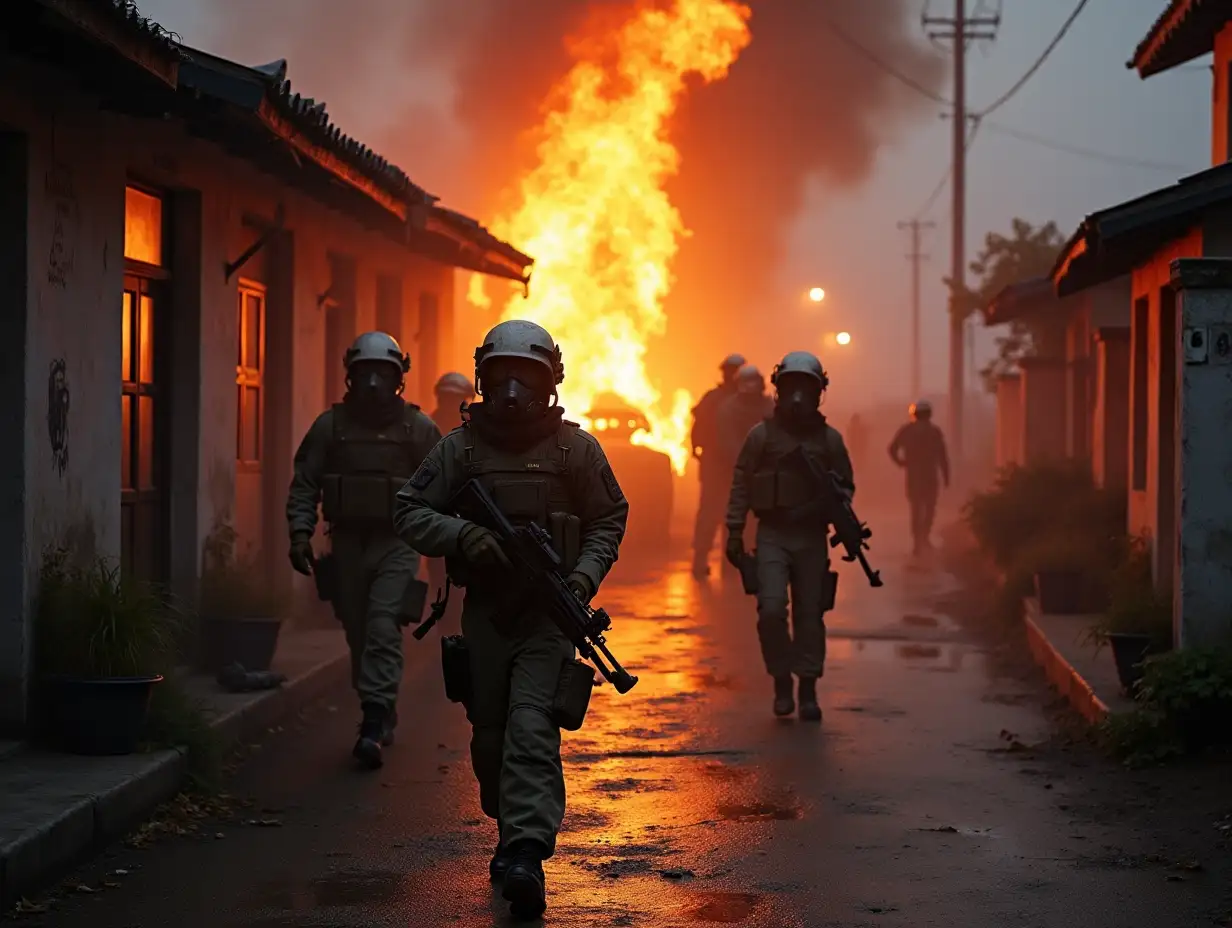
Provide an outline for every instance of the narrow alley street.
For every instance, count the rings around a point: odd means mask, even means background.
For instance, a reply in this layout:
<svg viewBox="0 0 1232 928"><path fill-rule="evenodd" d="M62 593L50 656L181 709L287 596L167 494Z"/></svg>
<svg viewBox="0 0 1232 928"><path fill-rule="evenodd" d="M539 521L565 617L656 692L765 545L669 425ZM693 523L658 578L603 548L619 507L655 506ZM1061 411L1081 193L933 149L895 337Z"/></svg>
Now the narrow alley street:
<svg viewBox="0 0 1232 928"><path fill-rule="evenodd" d="M1030 749L1048 736L1043 685L996 678L976 643L928 605L946 582L940 575L908 571L889 515L878 520L872 556L888 581L882 590L870 590L852 565L843 565L838 607L832 618L822 727L772 719L754 631L753 605L730 578L695 584L682 560L648 573L625 561L597 599L617 618L610 644L641 682L626 698L600 688L584 730L566 739L570 809L557 855L547 866L550 926L971 926L1189 926L1217 924L1228 881L1191 863L1143 825L1144 808L1100 806L1119 787L1092 785L1102 774ZM145 850L120 849L71 878L67 885L118 887L68 895L49 915L25 918L26 924L79 928L274 928L280 926L506 925L506 906L488 886L486 868L495 830L480 814L467 756L468 732L462 711L443 699L436 633L422 645L410 642L399 740L376 775L356 773L347 756L355 722L348 694L340 693L267 741L240 770L229 791L254 803L236 822L208 823L198 836L166 839Z"/></svg>

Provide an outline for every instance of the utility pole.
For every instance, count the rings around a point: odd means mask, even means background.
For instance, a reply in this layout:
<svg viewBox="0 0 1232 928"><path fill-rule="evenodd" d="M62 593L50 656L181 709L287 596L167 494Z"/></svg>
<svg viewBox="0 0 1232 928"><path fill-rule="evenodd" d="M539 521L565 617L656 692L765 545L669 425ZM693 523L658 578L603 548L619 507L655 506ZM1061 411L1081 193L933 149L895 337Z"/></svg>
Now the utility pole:
<svg viewBox="0 0 1232 928"><path fill-rule="evenodd" d="M995 39L1000 16L966 16L966 0L956 0L953 18L923 16L922 21L930 39L950 39L953 43L954 109L952 116L953 141L952 194L952 255L951 270L949 376L949 436L953 457L960 465L964 455L963 426L965 384L964 367L966 342L961 300L965 292L965 251L966 137L967 125L965 57L967 42L982 39Z"/></svg>
<svg viewBox="0 0 1232 928"><path fill-rule="evenodd" d="M928 255L921 253L920 248L921 230L935 228L935 223L930 221L922 221L916 218L910 220L899 222L897 227L901 230L909 230L911 234L911 250L906 256L912 264L912 319L911 323L912 343L911 374L911 394L913 403L919 400L921 391L920 297L920 268L921 262L928 259Z"/></svg>

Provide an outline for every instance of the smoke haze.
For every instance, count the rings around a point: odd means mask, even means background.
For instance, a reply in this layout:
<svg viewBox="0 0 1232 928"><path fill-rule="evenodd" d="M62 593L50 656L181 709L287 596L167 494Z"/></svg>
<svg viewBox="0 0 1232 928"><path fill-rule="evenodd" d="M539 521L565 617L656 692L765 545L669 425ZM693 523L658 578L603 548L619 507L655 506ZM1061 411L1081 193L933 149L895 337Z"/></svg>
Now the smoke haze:
<svg viewBox="0 0 1232 928"><path fill-rule="evenodd" d="M894 140L911 121L934 116L936 108L856 50L834 28L918 83L937 89L946 75L942 54L913 40L915 4L902 0L751 0L753 40L723 81L696 87L683 103L672 132L683 162L670 191L693 235L683 244L674 269L678 280L668 302L668 336L650 352L651 369L663 376L663 386L699 388L713 379L717 357L733 349L760 357L781 345L785 323L775 325L773 279L786 232L812 179L830 187L857 184L869 174L879 147ZM345 130L369 142L450 205L487 220L534 157L534 134L545 98L570 65L567 42L591 35L609 16L619 20L631 0L209 0L210 49L252 64L285 56L298 91L327 100L331 113Z"/></svg>

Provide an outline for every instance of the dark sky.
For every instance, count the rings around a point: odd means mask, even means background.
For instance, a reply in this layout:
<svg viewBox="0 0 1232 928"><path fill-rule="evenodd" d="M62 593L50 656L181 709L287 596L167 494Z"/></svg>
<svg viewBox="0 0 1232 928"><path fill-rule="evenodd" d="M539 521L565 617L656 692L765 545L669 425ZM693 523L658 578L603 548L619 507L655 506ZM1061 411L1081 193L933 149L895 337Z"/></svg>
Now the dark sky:
<svg viewBox="0 0 1232 928"><path fill-rule="evenodd" d="M949 124L938 106L846 51L819 22L795 23L772 7L783 0L763 0L763 33L746 53L749 74L726 97L778 131L753 138L722 134L723 88L706 88L690 101L677 128L685 161L676 193L687 222L712 230L721 226L709 213L723 204L755 213L755 228L785 235L785 248L766 276L734 272L728 284L688 263L704 260L699 251L682 254L679 270L689 283L669 306L675 314L657 355L682 358L680 373L690 387L712 366L689 332L695 305L714 301L717 334L768 367L779 353L797 347L823 349L837 389L857 391L868 399L906 399L909 270L905 236L894 225L916 213L942 176L949 159ZM512 67L527 85L543 82L559 61L548 41L579 3L543 0L552 13L503 26L493 43L490 21L476 15L508 0L455 0L426 7L414 2L294 0L295 16L286 15L286 0L144 0L142 9L190 43L254 64L286 56L294 84L327 101L337 123L399 162L419 183L482 220L502 168L458 157L468 151L504 156L505 140L526 115L526 97L490 78ZM987 121L972 149L969 172L967 251L974 253L986 231L1008 229L1011 217L1057 221L1067 235L1085 214L1161 186L1209 162L1209 71L1192 67L1143 82L1123 64L1163 6L1163 0L1093 0L1046 65L1012 101ZM976 110L998 96L1030 65L1072 9L1074 0L1004 0L998 40L969 52L969 105ZM950 94L946 69L938 71L918 21L924 0L831 0L826 11L893 65ZM950 270L949 193L943 191L926 215L939 223L925 246L925 387L943 389L946 352L942 275ZM726 144L755 153L785 148L778 172L732 174L741 159L688 160L686 155ZM772 48L810 85L795 102L766 92L768 78L755 79ZM866 10L902 7L902 15L887 30L861 22ZM468 70L456 44L487 50L481 68ZM825 333L843 329L854 334L849 348L826 348ZM754 335L732 322L745 302L753 302ZM802 296L815 283L829 292L822 309L814 309ZM775 254L774 241L750 235L759 262ZM1098 153L1167 164L1152 168L1114 162ZM467 134L466 119L481 114L487 134ZM457 17L445 31L424 9ZM952 3L932 0L931 14L949 13ZM991 333L980 333L977 350L986 354ZM1097 154L1056 151L1051 142ZM740 252L718 252L733 267ZM825 62L809 61L811 45ZM782 127L802 127L788 139Z"/></svg>

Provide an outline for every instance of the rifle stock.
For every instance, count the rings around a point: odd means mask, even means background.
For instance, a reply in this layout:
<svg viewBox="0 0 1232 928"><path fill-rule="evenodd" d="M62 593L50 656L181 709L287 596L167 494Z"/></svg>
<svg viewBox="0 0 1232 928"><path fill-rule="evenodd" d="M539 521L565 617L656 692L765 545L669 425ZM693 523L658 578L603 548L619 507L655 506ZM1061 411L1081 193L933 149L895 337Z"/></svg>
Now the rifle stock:
<svg viewBox="0 0 1232 928"><path fill-rule="evenodd" d="M782 459L784 464L802 473L818 493L824 518L834 528L830 543L833 548L842 547L844 551L843 561L858 563L873 588L884 586L879 571L872 568L863 552L869 548L868 540L872 535L871 529L857 518L847 496L834 473L826 471L806 453L802 446L798 446Z"/></svg>
<svg viewBox="0 0 1232 928"><path fill-rule="evenodd" d="M607 647L604 634L611 626L611 619L603 608L593 609L579 600L561 575L561 562L545 529L534 523L521 527L515 526L497 506L485 487L472 478L458 492L450 506L456 511L480 514L479 524L495 533L512 565L512 575L532 600L545 609L552 620L584 659L589 660L620 694L625 694L636 685L639 679L625 670Z"/></svg>

